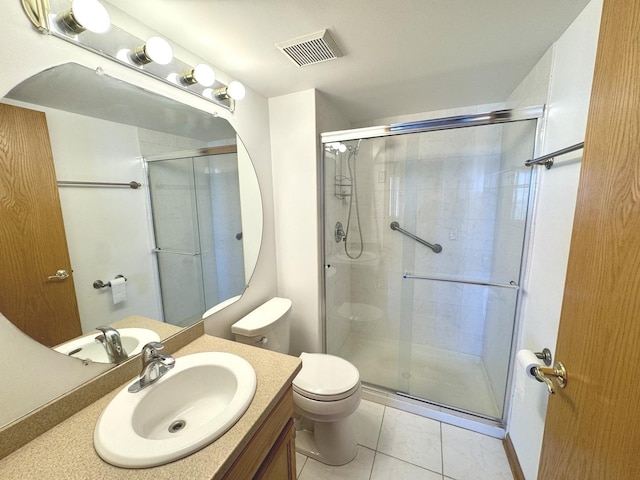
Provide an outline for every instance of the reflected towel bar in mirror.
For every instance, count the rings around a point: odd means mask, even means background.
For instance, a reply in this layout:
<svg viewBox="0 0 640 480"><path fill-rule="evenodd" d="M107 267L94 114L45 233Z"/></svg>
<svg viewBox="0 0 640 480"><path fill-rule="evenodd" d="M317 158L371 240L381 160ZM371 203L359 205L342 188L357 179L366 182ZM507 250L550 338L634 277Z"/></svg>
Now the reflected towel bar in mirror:
<svg viewBox="0 0 640 480"><path fill-rule="evenodd" d="M88 182L78 181L57 181L57 186L80 186L89 187L96 186L100 187L104 186L111 187L128 187L132 189L137 189L142 186L139 182L133 181L128 183L106 182Z"/></svg>

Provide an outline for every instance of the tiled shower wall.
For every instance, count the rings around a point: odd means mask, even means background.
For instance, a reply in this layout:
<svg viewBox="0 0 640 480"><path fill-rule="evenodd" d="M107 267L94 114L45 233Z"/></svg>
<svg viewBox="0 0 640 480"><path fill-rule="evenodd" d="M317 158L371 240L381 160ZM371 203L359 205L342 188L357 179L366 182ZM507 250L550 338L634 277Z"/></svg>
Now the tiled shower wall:
<svg viewBox="0 0 640 480"><path fill-rule="evenodd" d="M351 301L351 266L344 258L343 243L337 243L334 239L334 231L336 222L341 221L346 229L345 217L349 199L336 197L334 186L334 179L339 160L339 153L335 152L327 152L324 158L324 176L325 180L324 199L325 225L325 294L327 301L325 306L326 324L326 342L327 352L338 356L350 332L352 312Z"/></svg>

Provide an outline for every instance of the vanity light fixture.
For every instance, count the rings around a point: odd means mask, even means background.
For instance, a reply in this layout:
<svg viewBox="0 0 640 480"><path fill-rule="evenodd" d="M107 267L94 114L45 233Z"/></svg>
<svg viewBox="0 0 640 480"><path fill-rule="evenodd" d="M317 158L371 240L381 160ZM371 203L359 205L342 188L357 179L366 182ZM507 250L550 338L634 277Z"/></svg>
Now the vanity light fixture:
<svg viewBox="0 0 640 480"><path fill-rule="evenodd" d="M211 87L215 82L215 72L211 67L205 64L200 64L188 71L181 74L178 79L181 84L186 86L193 85L197 83L204 87Z"/></svg>
<svg viewBox="0 0 640 480"><path fill-rule="evenodd" d="M111 26L110 16L105 7L96 0L73 0L70 8L57 16L55 21L58 26L63 32L73 34L79 34L85 31L102 34L108 32Z"/></svg>
<svg viewBox="0 0 640 480"><path fill-rule="evenodd" d="M154 62L160 65L168 65L173 59L173 52L172 48L168 42L162 38L157 36L152 36L142 45L130 51L128 57L135 65L145 65Z"/></svg>
<svg viewBox="0 0 640 480"><path fill-rule="evenodd" d="M23 10L31 22L40 32L68 42L160 81L233 112L236 106L236 101L245 97L245 88L240 82L234 81L227 85L217 80L213 68L205 64L198 64L194 67L174 57L171 45L164 39L158 36L153 36L145 40L111 24L108 9L97 0L21 0ZM93 33L81 35L85 31Z"/></svg>
<svg viewBox="0 0 640 480"><path fill-rule="evenodd" d="M215 98L220 99L227 99L240 100L244 98L246 93L245 88L243 84L237 81L232 81L228 86L222 87L215 90L214 93Z"/></svg>

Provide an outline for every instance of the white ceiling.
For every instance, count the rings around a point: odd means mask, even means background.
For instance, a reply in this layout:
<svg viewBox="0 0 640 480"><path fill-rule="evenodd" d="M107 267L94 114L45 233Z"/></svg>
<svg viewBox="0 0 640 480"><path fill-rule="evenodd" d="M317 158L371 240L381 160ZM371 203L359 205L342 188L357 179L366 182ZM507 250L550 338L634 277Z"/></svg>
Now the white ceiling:
<svg viewBox="0 0 640 480"><path fill-rule="evenodd" d="M112 4L264 96L272 97L317 87L353 123L389 116L503 101L590 0L231 0L108 0ZM304 67L297 67L276 48L275 44L323 29L328 29L344 54L342 58Z"/></svg>

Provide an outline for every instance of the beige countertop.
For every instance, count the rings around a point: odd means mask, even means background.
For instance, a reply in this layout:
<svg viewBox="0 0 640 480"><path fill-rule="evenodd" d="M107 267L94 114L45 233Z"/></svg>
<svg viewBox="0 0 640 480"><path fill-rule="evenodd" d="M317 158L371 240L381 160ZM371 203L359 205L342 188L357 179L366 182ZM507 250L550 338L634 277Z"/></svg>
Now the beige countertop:
<svg viewBox="0 0 640 480"><path fill-rule="evenodd" d="M0 461L0 478L5 479L158 479L205 479L218 478L228 469L269 413L276 401L289 385L301 367L301 360L297 358L214 337L203 335L179 350L174 355L179 363L180 356L203 351L219 351L233 353L246 359L255 369L257 377L257 387L253 401L244 415L230 430L212 444L185 458L162 466L138 470L115 467L101 460L93 449L93 431L99 416L111 399L124 385L85 408Z"/></svg>

